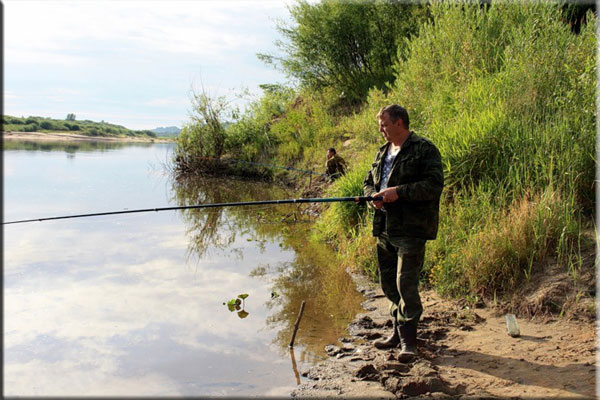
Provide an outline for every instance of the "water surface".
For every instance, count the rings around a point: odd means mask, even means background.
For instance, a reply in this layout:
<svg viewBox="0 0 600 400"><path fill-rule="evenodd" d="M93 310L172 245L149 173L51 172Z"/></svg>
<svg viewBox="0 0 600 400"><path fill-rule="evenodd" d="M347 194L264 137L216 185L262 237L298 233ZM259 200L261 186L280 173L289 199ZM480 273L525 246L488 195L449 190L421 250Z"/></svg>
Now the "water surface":
<svg viewBox="0 0 600 400"><path fill-rule="evenodd" d="M286 396L302 379L297 372L325 357L323 346L346 334L345 325L360 309L362 298L328 249L305 240L310 223L300 212L302 205L275 206L159 212L73 219L4 226L4 394L10 396ZM271 185L223 179L200 179L176 183L164 174L163 163L168 159L172 144L117 144L79 145L75 143L34 144L4 142L4 221L93 212L192 204L200 202L224 202L298 197L294 193ZM287 348L302 299L307 302L293 352ZM248 295L240 309L231 311L223 304L241 294Z"/></svg>

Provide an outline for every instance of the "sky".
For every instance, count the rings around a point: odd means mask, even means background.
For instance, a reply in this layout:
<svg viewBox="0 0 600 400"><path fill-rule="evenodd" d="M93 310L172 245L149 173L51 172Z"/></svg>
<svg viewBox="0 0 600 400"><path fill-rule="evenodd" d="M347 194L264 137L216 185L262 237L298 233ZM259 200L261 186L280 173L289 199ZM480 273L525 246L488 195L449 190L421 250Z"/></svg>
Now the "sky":
<svg viewBox="0 0 600 400"><path fill-rule="evenodd" d="M246 88L255 98L262 93L258 85L265 83L287 83L285 75L257 59L256 53L279 53L274 42L283 38L276 29L277 21L290 21L287 5L293 0L198 0L176 1L153 0L115 1L4 0L4 114L18 117L36 116L64 119L73 112L78 120L106 121L133 129L151 129L167 126L180 127L188 121L191 109L190 94L204 89L211 97L224 96L243 108L248 101L235 99Z"/></svg>

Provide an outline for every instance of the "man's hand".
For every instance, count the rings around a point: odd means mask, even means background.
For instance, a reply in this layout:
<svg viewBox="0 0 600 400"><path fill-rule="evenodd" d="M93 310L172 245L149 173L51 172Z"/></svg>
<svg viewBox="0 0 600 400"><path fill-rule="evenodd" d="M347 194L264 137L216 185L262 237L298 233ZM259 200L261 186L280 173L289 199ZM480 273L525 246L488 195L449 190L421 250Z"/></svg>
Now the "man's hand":
<svg viewBox="0 0 600 400"><path fill-rule="evenodd" d="M384 197L382 201L373 201L371 202L373 206L377 209L381 209L382 208L384 203L390 203L395 201L398 199L398 195L396 191L396 187L391 187L372 195L372 197L376 197L380 196Z"/></svg>

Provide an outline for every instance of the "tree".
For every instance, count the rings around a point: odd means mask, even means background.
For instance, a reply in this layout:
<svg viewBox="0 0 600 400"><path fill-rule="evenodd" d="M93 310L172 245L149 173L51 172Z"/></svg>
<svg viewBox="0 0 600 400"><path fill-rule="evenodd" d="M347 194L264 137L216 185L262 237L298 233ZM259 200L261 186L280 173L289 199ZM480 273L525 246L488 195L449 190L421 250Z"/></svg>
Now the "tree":
<svg viewBox="0 0 600 400"><path fill-rule="evenodd" d="M587 0L576 2L566 2L562 7L562 16L565 21L570 25L571 31L578 34L581 30L581 26L587 23L587 13L590 11L596 14L596 6L595 2Z"/></svg>
<svg viewBox="0 0 600 400"><path fill-rule="evenodd" d="M70 114L67 114L66 120L69 121L75 121L76 119L76 115L72 113L68 113Z"/></svg>
<svg viewBox="0 0 600 400"><path fill-rule="evenodd" d="M313 4L304 0L300 0L289 9L295 26L279 23L277 29L284 37L284 41L276 41L276 46L285 54L281 57L265 54L258 54L259 59L266 63L270 63L281 69L305 87L318 90L327 87L335 88L339 96L350 104L360 103L364 100L369 89L373 87L383 88L394 80L393 64L406 45L406 39L417 33L418 27L429 17L428 8L424 4L387 1L346 1L326 0Z"/></svg>
<svg viewBox="0 0 600 400"><path fill-rule="evenodd" d="M49 130L54 129L54 125L49 121L45 121L41 122L40 126L42 129Z"/></svg>

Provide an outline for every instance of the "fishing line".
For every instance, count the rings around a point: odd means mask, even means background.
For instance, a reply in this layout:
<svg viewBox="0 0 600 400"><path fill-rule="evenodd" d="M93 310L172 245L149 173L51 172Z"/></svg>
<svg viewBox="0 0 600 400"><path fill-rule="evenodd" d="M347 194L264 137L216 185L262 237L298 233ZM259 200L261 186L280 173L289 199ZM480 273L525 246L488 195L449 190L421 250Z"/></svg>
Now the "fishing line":
<svg viewBox="0 0 600 400"><path fill-rule="evenodd" d="M184 206L165 207L103 212L71 215L28 219L11 221L7 222L2 222L3 225L53 220L113 215L152 212L178 210L194 209L243 206L271 205L280 204L322 203L337 202L354 202L381 201L384 197L360 196L355 197L316 198L306 198L259 201L221 203L212 203Z"/></svg>

